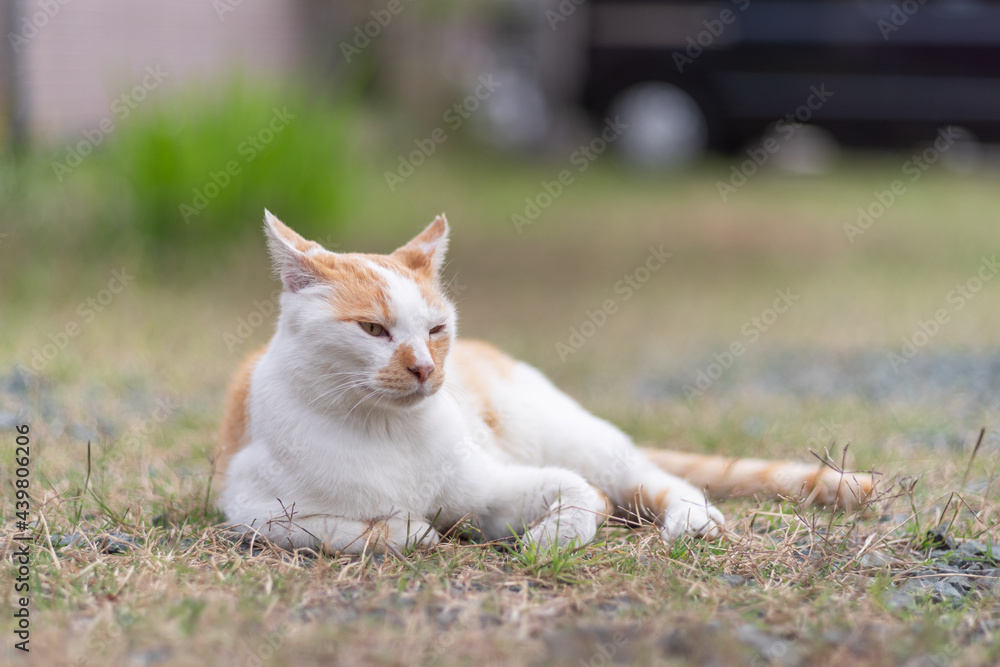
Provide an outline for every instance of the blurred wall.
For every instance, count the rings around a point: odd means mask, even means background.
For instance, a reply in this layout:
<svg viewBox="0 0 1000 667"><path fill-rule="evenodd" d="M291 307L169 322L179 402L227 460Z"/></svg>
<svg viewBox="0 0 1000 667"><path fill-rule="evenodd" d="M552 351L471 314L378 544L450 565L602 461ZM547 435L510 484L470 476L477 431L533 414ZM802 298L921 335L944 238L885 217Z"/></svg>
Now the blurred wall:
<svg viewBox="0 0 1000 667"><path fill-rule="evenodd" d="M299 2L254 0L7 0L13 21L4 30L6 46L0 68L10 68L12 59L17 62L16 87L26 114L28 132L34 138L51 139L90 127L112 114L112 105L136 86L154 89L136 92L136 97L151 97L185 81L218 79L238 70L254 74L289 75L304 64L307 49L303 34L303 9Z"/></svg>

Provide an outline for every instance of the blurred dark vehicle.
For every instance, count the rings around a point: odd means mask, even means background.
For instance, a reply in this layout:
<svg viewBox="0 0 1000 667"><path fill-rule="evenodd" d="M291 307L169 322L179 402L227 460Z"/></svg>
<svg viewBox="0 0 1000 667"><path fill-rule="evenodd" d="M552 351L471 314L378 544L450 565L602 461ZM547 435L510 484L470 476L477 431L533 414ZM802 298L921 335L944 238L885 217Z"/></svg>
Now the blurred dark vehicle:
<svg viewBox="0 0 1000 667"><path fill-rule="evenodd" d="M838 143L849 146L905 146L932 140L943 126L958 126L978 142L1000 142L1000 2L976 0L903 0L893 1L833 0L688 2L589 0L586 67L580 93L584 106L597 123L615 113L631 126L618 147L637 163L684 164L707 150L733 151L769 132L779 135L802 122L829 132Z"/></svg>

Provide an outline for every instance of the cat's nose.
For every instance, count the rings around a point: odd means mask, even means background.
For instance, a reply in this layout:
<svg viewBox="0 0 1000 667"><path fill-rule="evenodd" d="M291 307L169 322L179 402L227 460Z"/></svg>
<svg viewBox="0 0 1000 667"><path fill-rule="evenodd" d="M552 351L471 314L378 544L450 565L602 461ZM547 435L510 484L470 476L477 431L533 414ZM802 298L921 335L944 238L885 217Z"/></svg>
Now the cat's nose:
<svg viewBox="0 0 1000 667"><path fill-rule="evenodd" d="M424 383L428 378L435 368L432 363L427 363L425 364L417 364L407 367L407 370L414 375L418 379L420 383Z"/></svg>

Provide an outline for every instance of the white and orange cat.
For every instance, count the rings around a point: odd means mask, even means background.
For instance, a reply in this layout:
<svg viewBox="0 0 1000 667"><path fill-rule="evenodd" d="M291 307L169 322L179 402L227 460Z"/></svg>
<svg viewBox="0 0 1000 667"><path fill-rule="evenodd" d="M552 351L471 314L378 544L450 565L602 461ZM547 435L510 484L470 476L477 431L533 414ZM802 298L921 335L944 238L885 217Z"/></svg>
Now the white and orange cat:
<svg viewBox="0 0 1000 667"><path fill-rule="evenodd" d="M333 253L303 238L266 211L265 228L270 251L283 285L277 329L267 348L248 357L230 388L215 466L216 484L223 487L219 503L229 522L286 547L350 553L396 551L435 545L441 535L464 520L489 540L518 535L540 547L588 543L609 514L655 521L665 541L684 535L715 537L723 530L724 518L702 492L804 496L817 503L853 507L863 503L873 487L870 475L845 476L823 466L706 456L637 448L623 431L591 414L550 383L540 372L483 342L457 339L456 311L439 282L450 230L442 215L411 241L389 255Z"/></svg>

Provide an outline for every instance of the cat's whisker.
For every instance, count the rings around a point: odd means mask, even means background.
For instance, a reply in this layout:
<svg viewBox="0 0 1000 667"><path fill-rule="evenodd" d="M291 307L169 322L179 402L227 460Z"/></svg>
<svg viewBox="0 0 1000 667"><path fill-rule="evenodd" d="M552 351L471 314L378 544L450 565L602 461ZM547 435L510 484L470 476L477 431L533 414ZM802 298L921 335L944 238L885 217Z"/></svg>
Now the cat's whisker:
<svg viewBox="0 0 1000 667"><path fill-rule="evenodd" d="M378 398L366 416L361 428L366 428L368 423L369 419L383 398L386 396L384 395Z"/></svg>
<svg viewBox="0 0 1000 667"><path fill-rule="evenodd" d="M351 414L356 408L366 401L380 393L378 390L373 390L361 399L349 410L345 416L345 421Z"/></svg>
<svg viewBox="0 0 1000 667"><path fill-rule="evenodd" d="M310 385L319 389L325 387L329 381L333 380L339 376L347 376L347 379L342 381L344 384L359 381L366 381L370 377L369 373L361 371L351 371L349 372L341 372L325 374L313 380ZM339 384L338 386L343 386L343 384Z"/></svg>
<svg viewBox="0 0 1000 667"><path fill-rule="evenodd" d="M442 388L448 392L457 402L464 403L466 407L472 404L468 394L458 386L446 380L442 385Z"/></svg>
<svg viewBox="0 0 1000 667"><path fill-rule="evenodd" d="M326 391L319 394L309 401L308 405L312 406L326 399L333 400L353 389L367 386L367 379L363 380L358 380L344 383L331 388Z"/></svg>

